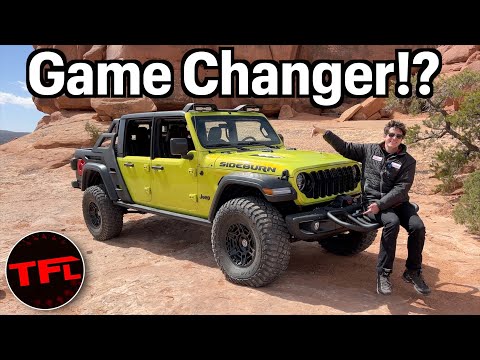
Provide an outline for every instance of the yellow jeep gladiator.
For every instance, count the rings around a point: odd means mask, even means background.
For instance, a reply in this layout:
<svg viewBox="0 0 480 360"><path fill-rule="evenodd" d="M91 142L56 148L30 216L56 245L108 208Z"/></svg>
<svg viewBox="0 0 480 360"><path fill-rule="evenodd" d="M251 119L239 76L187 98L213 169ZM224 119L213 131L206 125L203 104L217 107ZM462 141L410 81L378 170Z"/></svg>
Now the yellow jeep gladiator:
<svg viewBox="0 0 480 360"><path fill-rule="evenodd" d="M365 208L361 193L361 164L333 153L298 150L284 146L283 139L256 105L242 105L232 109L219 109L213 104L189 103L181 110L128 114L112 121L108 132L101 134L93 148L76 150L70 164L77 177L71 185L84 191L82 207L85 222L94 239L103 241L119 236L122 230L124 214L130 212L151 213L176 219L195 223L211 227L211 239L214 258L227 279L236 284L258 287L272 283L288 266L292 242L299 241L318 241L326 250L339 255L353 255L366 249L374 241L379 225L371 222L361 214Z"/></svg>

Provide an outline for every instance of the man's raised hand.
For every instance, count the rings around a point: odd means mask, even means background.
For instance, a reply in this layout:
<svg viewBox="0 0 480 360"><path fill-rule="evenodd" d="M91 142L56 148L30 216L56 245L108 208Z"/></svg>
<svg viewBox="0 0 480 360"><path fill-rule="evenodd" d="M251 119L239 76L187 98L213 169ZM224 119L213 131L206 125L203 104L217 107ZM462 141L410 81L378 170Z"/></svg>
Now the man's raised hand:
<svg viewBox="0 0 480 360"><path fill-rule="evenodd" d="M313 125L313 128L311 133L311 137L313 137L319 135L319 134L323 136L325 134L326 130L315 125Z"/></svg>

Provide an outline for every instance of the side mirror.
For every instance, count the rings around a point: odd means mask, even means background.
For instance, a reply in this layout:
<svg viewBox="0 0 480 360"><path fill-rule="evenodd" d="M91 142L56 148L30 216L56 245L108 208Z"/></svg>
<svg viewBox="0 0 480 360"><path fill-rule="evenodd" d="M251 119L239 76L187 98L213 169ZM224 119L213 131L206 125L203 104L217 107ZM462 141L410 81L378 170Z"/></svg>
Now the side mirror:
<svg viewBox="0 0 480 360"><path fill-rule="evenodd" d="M181 155L181 157L185 159L192 160L193 158L193 154L187 154L189 150L188 149L188 143L186 138L173 138L171 139L170 140L170 153L173 155Z"/></svg>

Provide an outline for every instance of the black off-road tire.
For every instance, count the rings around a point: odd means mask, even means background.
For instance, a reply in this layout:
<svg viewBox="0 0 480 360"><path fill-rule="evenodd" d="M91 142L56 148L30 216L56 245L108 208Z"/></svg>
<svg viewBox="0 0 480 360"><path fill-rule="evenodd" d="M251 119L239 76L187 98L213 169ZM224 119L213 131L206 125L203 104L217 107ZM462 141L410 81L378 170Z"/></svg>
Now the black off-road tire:
<svg viewBox="0 0 480 360"><path fill-rule="evenodd" d="M243 197L230 200L220 208L214 219L211 238L214 257L218 265L228 280L236 284L254 287L264 286L274 281L283 272L287 269L290 258L290 236L283 218L277 209L265 200L254 197Z"/></svg>
<svg viewBox="0 0 480 360"><path fill-rule="evenodd" d="M339 234L319 241L320 245L326 250L337 255L349 256L357 254L365 250L372 244L376 237L378 231L376 230L370 232L364 233L359 232L351 231L347 233Z"/></svg>
<svg viewBox="0 0 480 360"><path fill-rule="evenodd" d="M82 205L84 220L90 232L96 240L103 241L116 237L121 233L123 225L123 216L124 212L122 208L113 204L106 192L104 185L97 185L89 187L85 190L83 198Z"/></svg>

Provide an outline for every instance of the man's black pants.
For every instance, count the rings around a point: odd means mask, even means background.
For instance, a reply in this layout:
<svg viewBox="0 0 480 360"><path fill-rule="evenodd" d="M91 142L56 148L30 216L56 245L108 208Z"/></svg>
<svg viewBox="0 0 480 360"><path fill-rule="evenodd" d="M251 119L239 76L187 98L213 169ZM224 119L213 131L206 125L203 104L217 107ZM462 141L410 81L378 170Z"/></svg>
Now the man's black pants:
<svg viewBox="0 0 480 360"><path fill-rule="evenodd" d="M407 230L408 234L408 244L407 242L408 256L406 262L406 268L410 270L420 270L422 266L422 255L425 239L425 227L423 222L417 214L413 205L409 201L392 208L382 211L374 216L376 221L384 225L382 232L380 248L377 264L377 271L380 273L383 269L392 270L394 263L398 232L399 234L400 225Z"/></svg>

